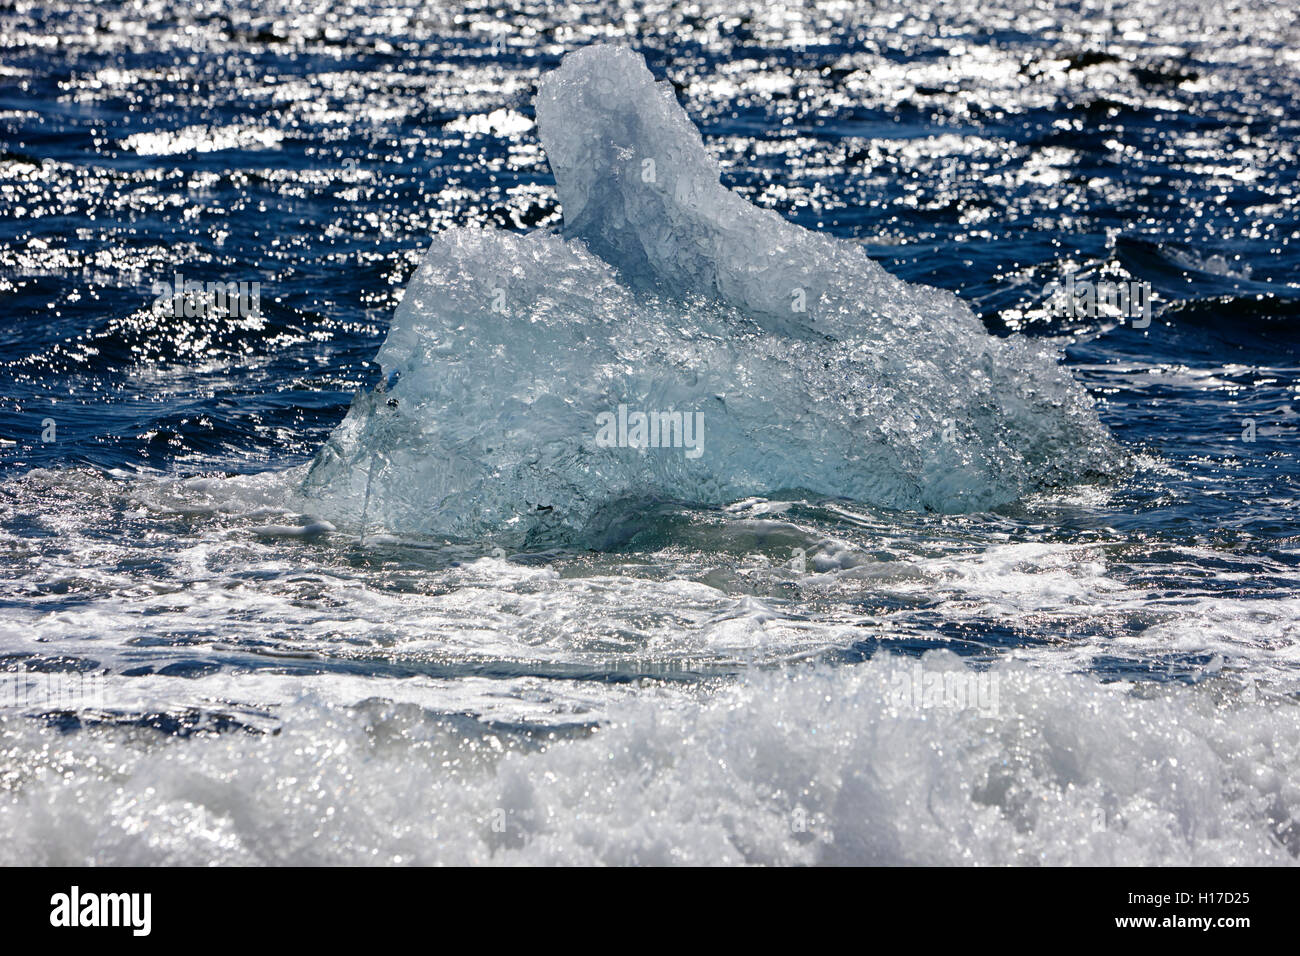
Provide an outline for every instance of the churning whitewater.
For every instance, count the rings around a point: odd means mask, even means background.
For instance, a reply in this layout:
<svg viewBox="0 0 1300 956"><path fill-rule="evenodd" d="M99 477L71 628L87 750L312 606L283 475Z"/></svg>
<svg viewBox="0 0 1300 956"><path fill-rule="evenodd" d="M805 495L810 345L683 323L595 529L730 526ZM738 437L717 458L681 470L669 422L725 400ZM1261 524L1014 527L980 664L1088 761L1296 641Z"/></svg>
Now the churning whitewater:
<svg viewBox="0 0 1300 956"><path fill-rule="evenodd" d="M1101 9L1024 0L781 6L755 0L507 5L488 18L409 0L316 7L298 0L214 0L193 16L159 0L88 3L0 4L0 81L22 91L0 118L0 290L8 320L0 354L0 864L1295 864L1300 857L1300 558L1295 539L1300 304L1300 22L1282 5L1241 12L1194 0L1115 0Z"/></svg>

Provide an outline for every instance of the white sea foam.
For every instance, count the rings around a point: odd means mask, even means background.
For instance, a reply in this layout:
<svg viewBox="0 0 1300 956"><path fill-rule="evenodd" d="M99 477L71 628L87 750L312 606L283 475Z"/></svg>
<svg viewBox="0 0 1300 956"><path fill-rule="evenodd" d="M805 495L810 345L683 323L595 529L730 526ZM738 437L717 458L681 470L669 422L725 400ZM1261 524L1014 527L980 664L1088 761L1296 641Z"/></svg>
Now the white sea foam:
<svg viewBox="0 0 1300 956"><path fill-rule="evenodd" d="M1292 768L1300 761L1300 711L1290 705L1225 697L1207 685L1148 695L1123 685L1002 665L984 679L996 681L996 712L950 700L923 703L909 692L915 669L967 680L971 674L955 657L940 651L919 664L884 655L858 667L751 676L702 701L657 694L647 686L592 735L556 736L538 751L503 729L431 714L415 705L374 701L349 708L308 696L292 702L294 716L277 735L232 733L178 740L117 728L92 729L42 745L54 732L25 721L0 721L0 746L6 769L0 803L0 862L132 864L281 863L867 863L1238 864L1295 862L1300 794Z"/></svg>
<svg viewBox="0 0 1300 956"><path fill-rule="evenodd" d="M1294 863L1300 846L1292 820L1300 810L1300 712L1294 704L1294 606L1283 567L1273 568L1278 594L1234 598L1189 577L1189 591L1149 593L1108 548L1064 542L999 541L994 516L888 516L888 522L844 505L836 522L810 523L797 507L752 500L684 525L662 551L500 555L473 545L380 544L325 530L309 538L266 537L266 525L308 526L308 517L274 510L285 476L177 481L41 471L21 479L6 501L59 500L41 513L60 541L18 582L0 582L13 607L0 626L0 646L15 667L28 658L97 678L94 700L50 703L44 672L15 672L36 691L0 707L0 862L845 862ZM934 623L1013 638L1002 657L1022 658L976 673L947 654L925 656L923 673L945 677L938 700L915 692L914 660L886 653L894 639L942 639ZM1195 684L1100 682L1101 658L1131 659L1139 672L1171 662ZM148 534L104 538L103 529L124 514ZM1165 567L1212 558L1158 544ZM881 650L869 662L845 663L864 642L879 637ZM38 715L75 710L76 734ZM0 549L23 549L28 539L5 529ZM791 548L804 550L805 571L791 565ZM948 692L953 673L968 705ZM966 541L953 526L981 529Z"/></svg>

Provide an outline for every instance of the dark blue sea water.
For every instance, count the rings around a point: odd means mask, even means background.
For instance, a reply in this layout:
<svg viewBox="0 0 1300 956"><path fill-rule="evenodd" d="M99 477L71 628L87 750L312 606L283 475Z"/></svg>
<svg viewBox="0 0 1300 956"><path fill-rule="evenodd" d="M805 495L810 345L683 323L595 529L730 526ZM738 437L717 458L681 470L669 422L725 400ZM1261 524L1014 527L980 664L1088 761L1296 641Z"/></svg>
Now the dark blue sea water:
<svg viewBox="0 0 1300 956"><path fill-rule="evenodd" d="M1300 850L1300 554L1296 534L1300 368L1300 24L1283 2L615 3L214 2L196 6L143 2L0 5L0 674L11 678L0 731L0 859L46 862L1294 862ZM597 41L631 45L674 90L735 192L799 225L855 241L897 276L960 293L992 332L1054 342L1135 464L1114 481L1051 490L985 514L917 514L813 497L650 509L618 546L493 553L487 543L357 538L301 509L291 492L358 392L379 384L375 352L432 233L462 224L520 231L558 227L562 217L532 111L537 82L568 52ZM913 663L1001 680L998 707L899 711L884 689ZM260 317L241 322L157 314L155 285L192 280L260 284ZM1052 292L1069 277L1150 284L1155 312L1147 328L1119 315L1066 316ZM31 674L94 675L95 705L47 706L15 690ZM782 570L793 548L820 557L806 574Z"/></svg>

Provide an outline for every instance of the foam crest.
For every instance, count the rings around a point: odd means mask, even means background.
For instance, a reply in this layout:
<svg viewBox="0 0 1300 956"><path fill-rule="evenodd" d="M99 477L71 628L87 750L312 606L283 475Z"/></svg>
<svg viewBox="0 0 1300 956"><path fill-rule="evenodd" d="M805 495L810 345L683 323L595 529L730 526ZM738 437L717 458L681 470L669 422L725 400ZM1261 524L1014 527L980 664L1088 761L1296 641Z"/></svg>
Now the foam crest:
<svg viewBox="0 0 1300 956"><path fill-rule="evenodd" d="M24 721L0 721L0 747L10 771L0 803L0 828L14 836L0 850L0 863L123 865L375 863L686 864L922 864L1225 865L1294 863L1300 844L1292 821L1300 809L1293 768L1300 759L1300 717L1291 703L1224 699L1210 687L1174 689L1153 698L1124 685L1006 665L978 676L945 651L917 661L883 655L858 667L751 676L702 702L656 695L650 686L598 730L531 739L505 728L375 699L349 708L304 697L292 702L294 717L277 735L234 733L161 741L144 731L107 727L60 738L58 748L40 745L59 731Z"/></svg>

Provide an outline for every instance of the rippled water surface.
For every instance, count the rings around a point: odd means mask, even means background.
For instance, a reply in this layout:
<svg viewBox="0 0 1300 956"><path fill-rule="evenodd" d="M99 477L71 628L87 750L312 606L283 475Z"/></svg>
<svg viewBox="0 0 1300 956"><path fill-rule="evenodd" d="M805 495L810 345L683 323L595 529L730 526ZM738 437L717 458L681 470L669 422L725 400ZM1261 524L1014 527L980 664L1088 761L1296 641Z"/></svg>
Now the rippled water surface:
<svg viewBox="0 0 1300 956"><path fill-rule="evenodd" d="M1287 3L521 3L7 3L0 7L0 558L0 862L542 862L1295 863L1300 850L1300 555L1296 535L1300 282L1300 26ZM857 241L895 275L959 292L997 335L1019 332L1056 344L1135 464L1116 481L1046 491L989 514L910 513L796 492L709 508L645 502L605 548L518 549L327 523L298 494L307 465L360 391L379 384L375 353L432 231L465 224L517 230L558 227L561 213L533 119L535 84L566 53L595 41L631 44L673 88L736 192L800 225ZM1051 302L1052 285L1074 275L1151 283L1156 315L1144 330L1122 317L1067 318ZM184 279L260 283L261 315L236 321L158 315L154 285ZM896 690L913 669L995 678L987 707L900 707ZM94 677L97 700L52 707L19 691L52 675Z"/></svg>

